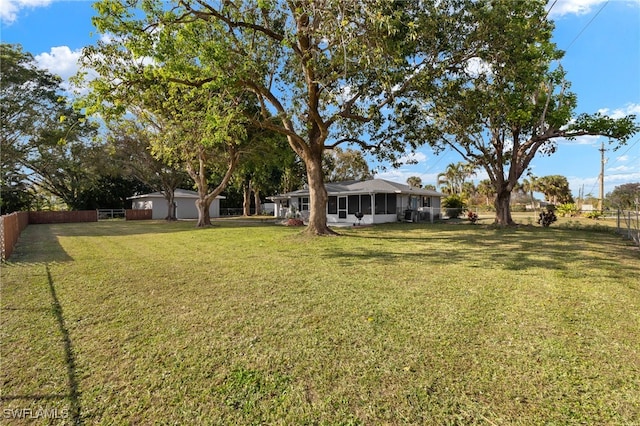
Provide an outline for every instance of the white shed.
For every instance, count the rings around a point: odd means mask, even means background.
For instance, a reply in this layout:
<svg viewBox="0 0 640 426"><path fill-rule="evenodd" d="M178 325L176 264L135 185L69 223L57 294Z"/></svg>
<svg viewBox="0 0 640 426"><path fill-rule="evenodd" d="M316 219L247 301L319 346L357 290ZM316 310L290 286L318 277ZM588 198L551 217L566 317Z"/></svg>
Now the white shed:
<svg viewBox="0 0 640 426"><path fill-rule="evenodd" d="M162 192L155 192L153 193L145 194L129 197L132 202L132 209L152 209L152 219L162 219L166 218L168 211L167 201ZM176 204L176 215L177 219L198 219L198 214L195 202L198 198L197 192L189 190L180 189L176 189L174 193L174 200ZM212 218L220 216L220 199L226 198L222 196L217 196L211 204L209 211Z"/></svg>

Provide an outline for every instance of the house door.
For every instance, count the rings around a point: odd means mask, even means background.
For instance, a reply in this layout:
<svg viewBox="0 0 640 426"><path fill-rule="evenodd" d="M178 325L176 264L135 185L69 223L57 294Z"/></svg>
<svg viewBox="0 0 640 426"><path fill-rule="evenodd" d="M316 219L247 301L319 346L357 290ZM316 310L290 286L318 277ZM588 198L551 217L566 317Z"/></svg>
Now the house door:
<svg viewBox="0 0 640 426"><path fill-rule="evenodd" d="M342 197L338 197L338 218L341 219L346 219L347 217L347 197L345 196L340 196Z"/></svg>

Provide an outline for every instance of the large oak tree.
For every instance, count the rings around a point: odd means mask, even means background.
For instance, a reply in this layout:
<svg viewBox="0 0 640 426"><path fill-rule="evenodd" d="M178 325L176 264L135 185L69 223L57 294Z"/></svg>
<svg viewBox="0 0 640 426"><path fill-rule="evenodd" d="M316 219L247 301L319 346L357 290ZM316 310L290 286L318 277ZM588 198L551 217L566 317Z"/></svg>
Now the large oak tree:
<svg viewBox="0 0 640 426"><path fill-rule="evenodd" d="M37 68L31 54L23 51L20 45L0 44L0 64L1 68L0 103L2 122L0 134L0 153L2 173L2 187L3 197L17 190L23 192L35 188L56 195L72 209L86 208L86 197L97 174L93 169L94 157L101 149L92 142L96 128L84 115L73 110L61 86L61 79L45 70ZM12 208L24 208L29 206L15 204Z"/></svg>
<svg viewBox="0 0 640 426"><path fill-rule="evenodd" d="M486 171L495 190L496 224L513 225L510 209L510 195L536 155L554 153L559 138L571 139L586 135L603 135L623 143L639 129L633 115L618 120L597 114L582 114L576 117L574 113L577 103L577 96L569 90L570 85L560 64L563 54L551 41L554 25L547 17L545 1L482 0L473 5L474 22L466 39L477 55L463 68L452 70L444 89L435 95L430 92L426 98L426 114L431 121L425 134L436 149L453 148L469 163Z"/></svg>

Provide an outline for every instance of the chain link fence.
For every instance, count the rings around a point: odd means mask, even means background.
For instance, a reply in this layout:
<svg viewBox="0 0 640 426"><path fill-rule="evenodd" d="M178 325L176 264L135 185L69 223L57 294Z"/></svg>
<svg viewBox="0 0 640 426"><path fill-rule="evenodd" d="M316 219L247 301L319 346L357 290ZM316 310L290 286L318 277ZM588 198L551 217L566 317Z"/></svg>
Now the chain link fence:
<svg viewBox="0 0 640 426"><path fill-rule="evenodd" d="M617 232L629 239L633 241L636 245L640 246L640 210L631 211L633 210L618 210L617 215Z"/></svg>

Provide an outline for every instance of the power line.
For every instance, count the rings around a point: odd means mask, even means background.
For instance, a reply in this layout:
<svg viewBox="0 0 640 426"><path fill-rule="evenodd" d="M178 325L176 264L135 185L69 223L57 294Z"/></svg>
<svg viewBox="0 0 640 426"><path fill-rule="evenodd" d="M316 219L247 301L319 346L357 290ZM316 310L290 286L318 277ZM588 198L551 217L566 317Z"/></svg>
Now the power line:
<svg viewBox="0 0 640 426"><path fill-rule="evenodd" d="M546 19L553 8L556 4L558 0L554 0L554 1L550 7L547 11L545 15L545 19Z"/></svg>
<svg viewBox="0 0 640 426"><path fill-rule="evenodd" d="M632 144L631 144L627 150L618 156L618 157L614 163L618 161L619 158L625 155L639 142L640 142L640 138L639 138Z"/></svg>
<svg viewBox="0 0 640 426"><path fill-rule="evenodd" d="M609 4L610 0L606 0L608 1L602 5L598 11L592 18L581 30L578 34L564 50L568 50L578 39L590 25L602 11L607 4Z"/></svg>

